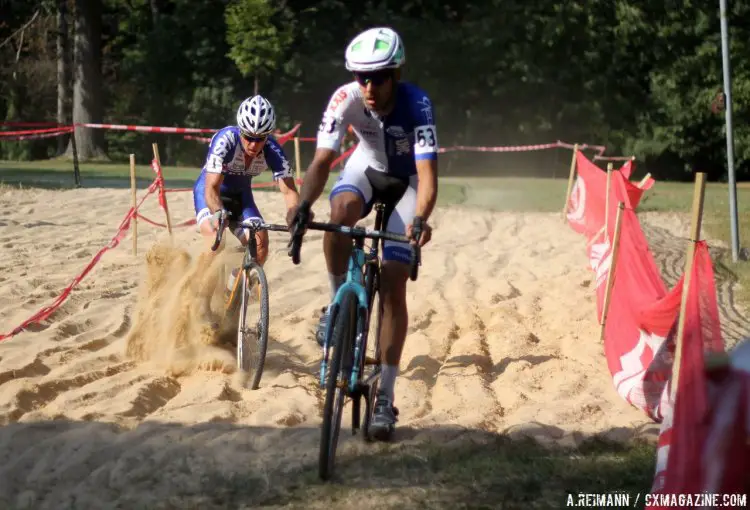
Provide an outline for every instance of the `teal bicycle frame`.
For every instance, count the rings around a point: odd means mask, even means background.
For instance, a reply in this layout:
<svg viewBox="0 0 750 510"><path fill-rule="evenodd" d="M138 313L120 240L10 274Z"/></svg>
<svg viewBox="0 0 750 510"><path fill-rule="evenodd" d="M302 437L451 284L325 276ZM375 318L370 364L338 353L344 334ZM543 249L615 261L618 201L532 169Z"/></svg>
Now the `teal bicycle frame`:
<svg viewBox="0 0 750 510"><path fill-rule="evenodd" d="M323 347L323 357L321 362L320 381L321 387L325 387L329 358L329 352L332 342L336 314L342 305L347 294L353 294L357 304L357 311L355 321L351 326L356 328L355 333L354 357L351 376L347 386L347 393L352 394L358 390L358 381L362 370L363 344L369 329L370 307L364 268L369 264L379 264L378 248L380 242L387 240L404 243L408 243L412 240L406 236L379 230L382 223L384 206L380 203L375 205L377 211L374 230L358 227L350 227L336 224L309 222L304 228L338 233L351 236L354 240L348 263L348 267L345 281L337 291L329 307L329 317ZM289 253L295 264L299 264L302 233L295 226ZM412 255L410 280L416 281L420 262L420 247L414 246ZM365 252L364 239L374 240L368 254ZM379 376L379 368L376 368L373 377Z"/></svg>
<svg viewBox="0 0 750 510"><path fill-rule="evenodd" d="M378 241L374 242L369 253L365 254L363 238L356 238L349 260L346 280L338 289L330 306L329 318L333 318L335 313L343 304L345 296L350 293L356 298L357 308L357 319L355 323L356 329L356 338L354 348L354 360L348 387L349 392L355 392L360 374L361 361L363 340L368 328L362 327L363 322L368 325L370 312L363 268L366 263L378 263ZM327 373L329 353L333 336L334 320L329 320L327 326L323 349L320 374L320 385L324 389ZM345 227L341 227L344 232Z"/></svg>
<svg viewBox="0 0 750 510"><path fill-rule="evenodd" d="M350 397L352 405L352 433L360 428L360 398L365 397L365 422L362 428L366 440L371 440L368 430L373 410L374 395L380 375L378 339L375 339L375 359L366 356L371 316L381 313L382 307L372 310L375 293L379 291L380 261L378 254L379 243L386 240L401 243L410 243L411 239L406 236L380 230L384 214L384 204L376 203L375 231L360 227L350 227L328 223L317 223L302 219L293 227L289 254L295 264L299 264L301 244L305 229L321 230L351 236L354 240L347 268L346 279L337 291L330 305L323 347L320 375L320 385L326 392L319 458L319 471L321 478L328 479L333 471L333 461L340 428L344 397ZM416 281L420 262L420 250L418 245L412 248L410 280ZM339 373L333 374L328 378L330 346L335 356L331 361L334 370L349 378L346 382L339 380ZM413 231L417 240L421 231L421 218L414 218ZM337 322L347 330L337 332L337 346L332 345ZM338 315L345 305L344 313L355 315L338 322ZM374 240L369 252L365 251L365 238ZM363 381L363 373L368 365L374 368ZM376 327L375 334L380 330Z"/></svg>

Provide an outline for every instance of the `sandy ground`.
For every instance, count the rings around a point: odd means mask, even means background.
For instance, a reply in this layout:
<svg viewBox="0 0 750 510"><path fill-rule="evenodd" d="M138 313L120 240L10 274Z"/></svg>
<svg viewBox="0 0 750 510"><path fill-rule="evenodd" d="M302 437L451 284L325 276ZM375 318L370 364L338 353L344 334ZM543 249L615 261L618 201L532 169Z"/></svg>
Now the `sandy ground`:
<svg viewBox="0 0 750 510"><path fill-rule="evenodd" d="M302 249L302 263L295 267L286 254L286 235L271 233L270 256L266 266L270 289L270 344L264 377L257 392L241 387L231 351L218 346L197 308L199 289L211 276L199 256L203 245L194 227L178 229L169 247L165 230L139 223L139 254L134 257L130 234L118 248L108 252L51 319L0 344L0 506L4 508L173 508L163 502L206 493L213 477L235 477L239 466L259 476L316 465L323 394L316 383L320 352L312 337L318 311L329 299L320 233L310 232ZM419 281L409 284L410 326L395 397L401 412L397 442L445 441L468 430L534 435L542 441L572 444L597 433L618 440L644 435L654 437L656 427L615 393L604 359L583 240L561 221L559 214L511 214L442 207L434 213L434 240L424 251ZM91 189L54 191L0 189L0 244L3 262L0 271L0 331L8 331L51 301L110 239L130 204L128 190ZM277 193L255 193L267 220L281 222L284 204ZM173 217L179 222L192 216L191 193L169 194ZM380 447L343 432L339 456ZM162 222L155 200L148 199L143 213ZM327 203L316 205L317 219L327 218Z"/></svg>

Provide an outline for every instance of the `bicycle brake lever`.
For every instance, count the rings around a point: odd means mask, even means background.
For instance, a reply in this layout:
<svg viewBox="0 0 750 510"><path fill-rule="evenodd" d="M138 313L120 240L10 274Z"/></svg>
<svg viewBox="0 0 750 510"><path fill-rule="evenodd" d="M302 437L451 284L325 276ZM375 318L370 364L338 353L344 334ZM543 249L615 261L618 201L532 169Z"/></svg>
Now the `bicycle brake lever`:
<svg viewBox="0 0 750 510"><path fill-rule="evenodd" d="M225 217L224 215L220 218L216 237L214 243L211 248L212 251L216 251L222 240L225 222Z"/></svg>
<svg viewBox="0 0 750 510"><path fill-rule="evenodd" d="M411 271L410 278L412 281L416 281L418 274L418 268L421 263L421 250L419 245L419 241L422 234L422 228L423 219L417 215L413 220L412 229L412 237L416 242L412 249Z"/></svg>

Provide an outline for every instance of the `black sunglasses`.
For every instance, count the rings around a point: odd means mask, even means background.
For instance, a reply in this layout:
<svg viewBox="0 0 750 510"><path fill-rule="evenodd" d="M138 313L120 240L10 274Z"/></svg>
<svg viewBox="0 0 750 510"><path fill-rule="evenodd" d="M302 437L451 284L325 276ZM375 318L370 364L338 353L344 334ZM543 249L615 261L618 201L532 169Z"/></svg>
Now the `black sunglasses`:
<svg viewBox="0 0 750 510"><path fill-rule="evenodd" d="M257 136L253 136L242 133L241 136L244 140L250 143L257 142L262 142L266 140L268 136L269 135Z"/></svg>
<svg viewBox="0 0 750 510"><path fill-rule="evenodd" d="M358 72L354 73L355 78L358 83L363 86L366 86L368 82L373 84L375 86L379 86L392 78L394 74L392 70L388 69L372 72Z"/></svg>

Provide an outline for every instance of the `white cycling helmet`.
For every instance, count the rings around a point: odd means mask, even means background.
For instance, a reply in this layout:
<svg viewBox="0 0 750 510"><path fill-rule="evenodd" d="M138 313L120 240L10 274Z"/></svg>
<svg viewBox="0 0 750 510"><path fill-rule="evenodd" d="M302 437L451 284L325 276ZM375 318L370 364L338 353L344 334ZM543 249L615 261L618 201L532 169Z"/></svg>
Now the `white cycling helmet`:
<svg viewBox="0 0 750 510"><path fill-rule="evenodd" d="M349 44L345 54L347 71L363 72L397 68L401 67L405 61L405 52L403 43L399 35L392 29L385 27L375 27L358 34Z"/></svg>
<svg viewBox="0 0 750 510"><path fill-rule="evenodd" d="M245 99L241 104L237 112L237 124L243 134L251 136L261 136L269 134L275 129L276 119L274 108L269 101L260 95L258 95Z"/></svg>

